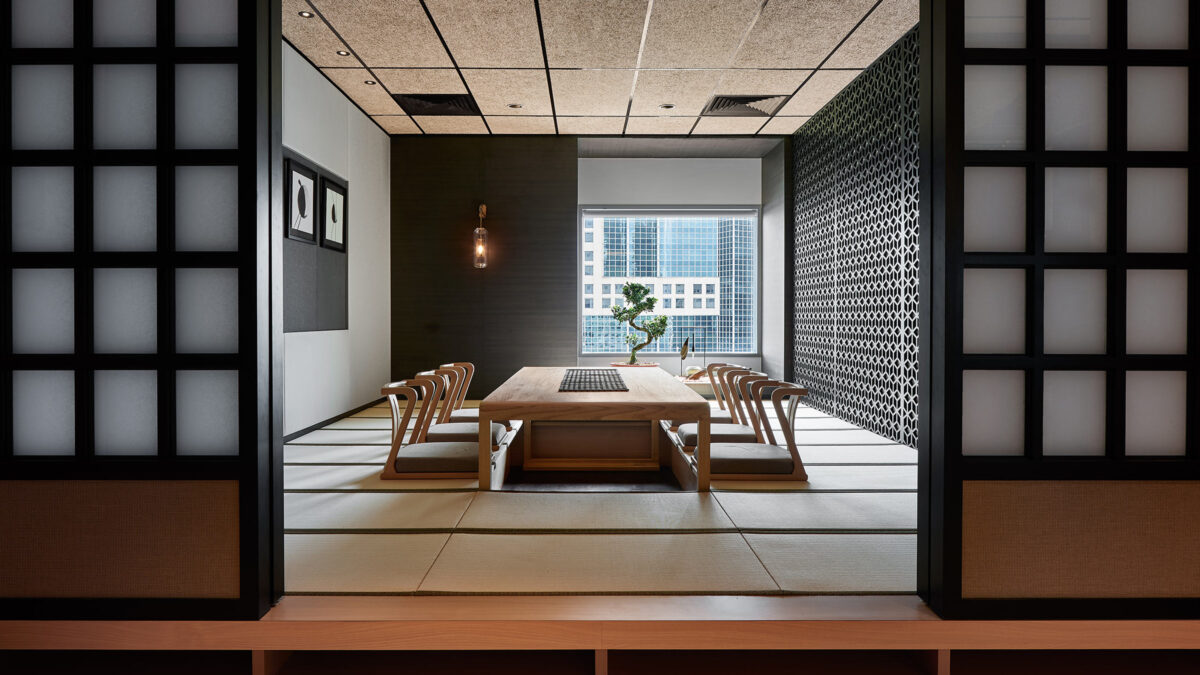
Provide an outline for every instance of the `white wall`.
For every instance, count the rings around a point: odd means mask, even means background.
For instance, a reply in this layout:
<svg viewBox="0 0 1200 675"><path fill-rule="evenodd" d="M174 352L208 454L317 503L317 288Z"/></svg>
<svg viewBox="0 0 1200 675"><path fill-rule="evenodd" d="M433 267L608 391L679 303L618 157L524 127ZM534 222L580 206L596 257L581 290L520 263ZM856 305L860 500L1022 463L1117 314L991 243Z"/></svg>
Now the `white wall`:
<svg viewBox="0 0 1200 675"><path fill-rule="evenodd" d="M762 184L763 204L761 218L762 233L760 263L762 267L760 302L761 321L762 371L774 378L785 379L789 368L785 360L786 322L790 316L788 309L791 300L786 296L786 234L791 208L786 202L787 192L785 188L786 173L784 148L782 144L762 158Z"/></svg>
<svg viewBox="0 0 1200 675"><path fill-rule="evenodd" d="M761 203L761 160L757 158L719 159L630 159L584 158L579 160L578 181L578 201L585 205L666 205L681 206L704 205L757 205Z"/></svg>
<svg viewBox="0 0 1200 675"><path fill-rule="evenodd" d="M379 397L379 389L390 373L390 138L288 44L283 47L283 145L346 179L349 185L348 226L348 330L285 333L284 346L284 431L285 435L321 422Z"/></svg>

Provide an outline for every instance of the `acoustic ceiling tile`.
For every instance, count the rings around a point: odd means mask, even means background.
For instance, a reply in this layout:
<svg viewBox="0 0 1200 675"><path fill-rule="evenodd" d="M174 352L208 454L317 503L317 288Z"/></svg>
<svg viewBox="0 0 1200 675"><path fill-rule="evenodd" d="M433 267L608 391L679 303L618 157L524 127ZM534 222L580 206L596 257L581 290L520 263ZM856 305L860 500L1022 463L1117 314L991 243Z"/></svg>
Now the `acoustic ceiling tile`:
<svg viewBox="0 0 1200 675"><path fill-rule="evenodd" d="M555 108L558 115L583 115L594 116L615 115L622 116L627 112L635 70L550 70Z"/></svg>
<svg viewBox="0 0 1200 675"><path fill-rule="evenodd" d="M808 70L724 70L715 93L724 95L793 94L812 71Z"/></svg>
<svg viewBox="0 0 1200 675"><path fill-rule="evenodd" d="M629 117L625 132L626 135L687 135L697 120L693 117Z"/></svg>
<svg viewBox="0 0 1200 675"><path fill-rule="evenodd" d="M776 116L767 123L759 133L761 135L789 135L793 133L809 119L809 117L784 117Z"/></svg>
<svg viewBox="0 0 1200 675"><path fill-rule="evenodd" d="M556 134L554 118L549 116L544 117L492 116L487 118L488 124L494 134L528 134L551 135Z"/></svg>
<svg viewBox="0 0 1200 675"><path fill-rule="evenodd" d="M455 69L401 69L377 68L372 70L389 92L400 94L465 94L467 90Z"/></svg>
<svg viewBox="0 0 1200 675"><path fill-rule="evenodd" d="M824 66L828 68L865 68L872 63L919 21L919 0L884 0L848 38L837 49Z"/></svg>
<svg viewBox="0 0 1200 675"><path fill-rule="evenodd" d="M301 11L311 12L311 7L303 0L283 0L282 19L283 36L299 51L314 64L319 67L334 66L359 66L363 65L352 55L342 56L337 54L338 51L348 51L347 47L320 17L305 18L299 15Z"/></svg>
<svg viewBox="0 0 1200 675"><path fill-rule="evenodd" d="M425 0L426 5L453 56L459 67L495 67L506 68L545 67L534 0Z"/></svg>
<svg viewBox="0 0 1200 675"><path fill-rule="evenodd" d="M675 107L665 114L680 116L698 115L711 97L720 76L720 70L644 70L639 72L630 113L631 115L654 116L664 114L664 110L658 107L662 104L671 104Z"/></svg>
<svg viewBox="0 0 1200 675"><path fill-rule="evenodd" d="M594 0L541 0L540 7L548 65L552 68L632 68L636 65L649 0L608 0L600 4Z"/></svg>
<svg viewBox="0 0 1200 675"><path fill-rule="evenodd" d="M369 115L386 114L403 114L403 111L384 87L378 84L368 85L366 81L375 81L369 70L360 68L334 69L322 69L322 72Z"/></svg>
<svg viewBox="0 0 1200 675"><path fill-rule="evenodd" d="M527 70L485 69L479 70L463 69L463 75L483 115L551 115L552 111L549 95L549 90L544 70ZM518 104L523 107L517 109L507 108L508 104Z"/></svg>
<svg viewBox="0 0 1200 675"><path fill-rule="evenodd" d="M733 65L740 68L815 68L838 44L870 10L876 0L773 0L767 4L739 52Z"/></svg>
<svg viewBox="0 0 1200 675"><path fill-rule="evenodd" d="M411 118L406 115L385 115L383 116L373 116L372 119L376 122L389 134L420 134L421 132Z"/></svg>
<svg viewBox="0 0 1200 675"><path fill-rule="evenodd" d="M559 134L568 135L620 135L624 127L625 117L560 117L558 119Z"/></svg>
<svg viewBox="0 0 1200 675"><path fill-rule="evenodd" d="M777 113L782 116L811 116L819 110L857 76L862 71L854 70L822 70L815 73L793 98Z"/></svg>
<svg viewBox="0 0 1200 675"><path fill-rule="evenodd" d="M453 65L418 0L313 0L314 5L345 40L368 67L381 66L406 67L452 67Z"/></svg>
<svg viewBox="0 0 1200 675"><path fill-rule="evenodd" d="M759 11L761 0L654 0L640 66L644 68L721 68L729 66L743 36Z"/></svg>
<svg viewBox="0 0 1200 675"><path fill-rule="evenodd" d="M701 117L692 132L693 135L755 135L764 124L769 119L765 117Z"/></svg>
<svg viewBox="0 0 1200 675"><path fill-rule="evenodd" d="M485 125L482 117L474 116L415 116L413 119L426 134L487 134L488 130Z"/></svg>

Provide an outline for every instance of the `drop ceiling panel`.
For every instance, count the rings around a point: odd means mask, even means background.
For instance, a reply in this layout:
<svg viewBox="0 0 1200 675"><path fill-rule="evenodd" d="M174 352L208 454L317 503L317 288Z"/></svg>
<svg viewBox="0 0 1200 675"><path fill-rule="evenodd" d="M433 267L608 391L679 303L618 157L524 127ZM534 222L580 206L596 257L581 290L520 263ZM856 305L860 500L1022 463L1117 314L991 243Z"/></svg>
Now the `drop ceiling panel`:
<svg viewBox="0 0 1200 675"><path fill-rule="evenodd" d="M812 71L808 70L724 70L716 90L716 94L729 95L784 94L790 95L795 92Z"/></svg>
<svg viewBox="0 0 1200 675"><path fill-rule="evenodd" d="M772 0L767 5L738 54L733 66L744 68L815 68L868 12L876 0Z"/></svg>
<svg viewBox="0 0 1200 675"><path fill-rule="evenodd" d="M692 135L752 135L758 132L765 122L770 120L766 117L700 117L698 122L692 131Z"/></svg>
<svg viewBox="0 0 1200 675"><path fill-rule="evenodd" d="M314 5L368 67L379 66L408 67L449 67L453 65L418 0L313 0Z"/></svg>
<svg viewBox="0 0 1200 675"><path fill-rule="evenodd" d="M386 114L403 114L404 112L384 88L378 84L368 85L364 82L374 79L370 71L359 68L349 69L322 69L323 73L332 81L369 115Z"/></svg>
<svg viewBox="0 0 1200 675"><path fill-rule="evenodd" d="M552 85L556 112L560 115L578 115L589 116L624 115L627 111L635 72L631 70L551 70L550 74Z"/></svg>
<svg viewBox="0 0 1200 675"><path fill-rule="evenodd" d="M472 116L415 116L414 121L428 134L487 134L488 132L482 117Z"/></svg>
<svg viewBox="0 0 1200 675"><path fill-rule="evenodd" d="M540 34L533 0L424 0L459 67L496 67L505 68L544 67Z"/></svg>
<svg viewBox="0 0 1200 675"><path fill-rule="evenodd" d="M655 0L652 11L640 67L645 68L722 68L728 66L744 34L758 13L762 0Z"/></svg>
<svg viewBox="0 0 1200 675"><path fill-rule="evenodd" d="M782 117L776 116L769 121L758 134L763 135L789 135L793 133L809 119L809 117Z"/></svg>
<svg viewBox="0 0 1200 675"><path fill-rule="evenodd" d="M715 70L642 70L638 74L630 115L660 116L665 112L659 108L659 104L672 104L676 106L668 113L673 116L691 116L698 115L711 97L722 72Z"/></svg>
<svg viewBox="0 0 1200 675"><path fill-rule="evenodd" d="M607 0L601 3L594 0L541 0L540 7L548 63L550 68L635 68L649 0Z"/></svg>
<svg viewBox="0 0 1200 675"><path fill-rule="evenodd" d="M339 56L336 51L349 51L344 43L338 38L324 21L320 17L304 18L298 14L302 11L311 12L311 8L305 0L283 0L282 19L283 36L314 64L320 67L331 66L362 66L360 62L352 56Z"/></svg>
<svg viewBox="0 0 1200 675"><path fill-rule="evenodd" d="M488 124L494 134L524 134L553 135L555 131L555 125L553 116L538 117L500 116L487 117Z"/></svg>
<svg viewBox="0 0 1200 675"><path fill-rule="evenodd" d="M389 92L400 94L465 94L467 91L456 69L400 69L376 68L372 70Z"/></svg>
<svg viewBox="0 0 1200 675"><path fill-rule="evenodd" d="M883 0L835 52L823 66L830 68L865 68L879 58L885 51L919 21L919 0Z"/></svg>
<svg viewBox="0 0 1200 675"><path fill-rule="evenodd" d="M559 116L558 121L559 133L569 135L621 135L625 122L625 117L565 117Z"/></svg>
<svg viewBox="0 0 1200 675"><path fill-rule="evenodd" d="M481 70L463 69L463 76L483 115L551 115L552 112L545 70L511 70L487 69ZM511 103L522 105L520 109L511 109L506 106Z"/></svg>
<svg viewBox="0 0 1200 675"><path fill-rule="evenodd" d="M413 121L406 115L385 115L383 116L373 116L372 119L376 122L389 134L420 134L421 132Z"/></svg>
<svg viewBox="0 0 1200 675"><path fill-rule="evenodd" d="M814 114L856 77L862 71L854 70L822 70L816 72L796 94L777 114L781 116L810 116Z"/></svg>
<svg viewBox="0 0 1200 675"><path fill-rule="evenodd" d="M687 135L697 120L692 117L629 117L625 133L629 135Z"/></svg>

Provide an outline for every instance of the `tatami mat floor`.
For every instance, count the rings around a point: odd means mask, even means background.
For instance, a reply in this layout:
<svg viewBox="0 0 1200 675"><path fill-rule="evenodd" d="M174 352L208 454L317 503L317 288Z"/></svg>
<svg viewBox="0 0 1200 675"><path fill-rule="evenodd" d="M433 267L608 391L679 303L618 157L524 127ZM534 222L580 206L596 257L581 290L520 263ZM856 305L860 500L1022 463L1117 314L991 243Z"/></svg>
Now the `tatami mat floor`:
<svg viewBox="0 0 1200 675"><path fill-rule="evenodd" d="M800 409L795 434L809 475L809 481L714 481L713 492L478 492L475 479L383 481L378 477L388 454L390 419L387 407L380 403L288 442L284 451L286 592L294 594L748 594L868 594L916 592L916 451L811 408Z"/></svg>

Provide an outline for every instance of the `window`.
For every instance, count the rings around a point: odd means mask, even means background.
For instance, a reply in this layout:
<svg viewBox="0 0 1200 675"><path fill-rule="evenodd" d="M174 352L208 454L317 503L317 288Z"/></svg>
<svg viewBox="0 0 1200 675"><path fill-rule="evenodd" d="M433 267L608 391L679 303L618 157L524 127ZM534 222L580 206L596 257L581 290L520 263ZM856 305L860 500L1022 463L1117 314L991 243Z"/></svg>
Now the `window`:
<svg viewBox="0 0 1200 675"><path fill-rule="evenodd" d="M596 272L616 294L628 282L640 283L661 300L658 312L669 316L667 333L649 348L661 353L677 352L685 338L690 337L699 352L731 354L753 354L758 352L758 213L754 209L647 211L588 209L583 214L583 260L598 267ZM632 329L599 312L581 316L582 353L620 353L628 351L625 337ZM612 306L612 300L605 298L606 307Z"/></svg>
<svg viewBox="0 0 1200 675"><path fill-rule="evenodd" d="M590 262L594 260L594 251L589 250L584 252L584 260Z"/></svg>
<svg viewBox="0 0 1200 675"><path fill-rule="evenodd" d="M604 298L602 302L602 307L605 308L609 308L611 305L611 300L608 298Z"/></svg>
<svg viewBox="0 0 1200 675"><path fill-rule="evenodd" d="M612 292L611 288L611 284L603 284L602 287L602 293L605 294L609 294Z"/></svg>
<svg viewBox="0 0 1200 675"><path fill-rule="evenodd" d="M584 307L585 309L589 309L593 308L593 299L591 298L585 298L584 301Z"/></svg>
<svg viewBox="0 0 1200 675"><path fill-rule="evenodd" d="M584 284L584 294L589 295L593 294L594 290L594 284Z"/></svg>
<svg viewBox="0 0 1200 675"><path fill-rule="evenodd" d="M591 265L585 265L584 268L584 275L587 276L593 276L593 266Z"/></svg>

